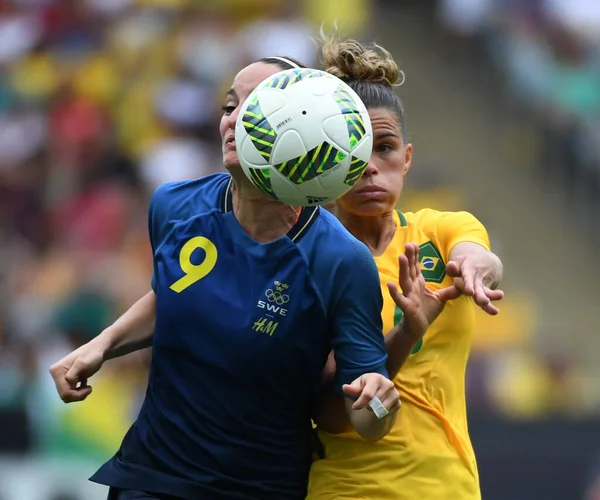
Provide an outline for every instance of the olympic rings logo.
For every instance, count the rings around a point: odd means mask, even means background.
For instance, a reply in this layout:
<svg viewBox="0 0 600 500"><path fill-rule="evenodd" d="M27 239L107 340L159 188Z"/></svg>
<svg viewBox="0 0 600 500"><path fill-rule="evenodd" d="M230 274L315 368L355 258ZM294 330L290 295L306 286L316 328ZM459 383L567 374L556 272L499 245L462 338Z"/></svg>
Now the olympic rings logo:
<svg viewBox="0 0 600 500"><path fill-rule="evenodd" d="M268 289L265 293L265 295L269 302L273 302L280 306L285 304L289 302L289 297L287 294L283 294L277 291L273 291L272 289Z"/></svg>

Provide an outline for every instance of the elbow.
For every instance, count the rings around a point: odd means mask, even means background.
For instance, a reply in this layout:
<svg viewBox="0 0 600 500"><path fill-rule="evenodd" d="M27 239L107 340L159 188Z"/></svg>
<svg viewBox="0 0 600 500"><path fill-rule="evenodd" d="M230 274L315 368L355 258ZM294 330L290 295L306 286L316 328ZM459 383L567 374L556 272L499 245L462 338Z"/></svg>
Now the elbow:
<svg viewBox="0 0 600 500"><path fill-rule="evenodd" d="M392 429L396 421L397 413L395 412L381 419L376 419L376 417L364 420L358 424L354 426L355 431L366 441L371 442L377 442L384 438Z"/></svg>
<svg viewBox="0 0 600 500"><path fill-rule="evenodd" d="M388 433L382 433L376 434L370 435L372 434L364 434L364 435L359 433L362 439L366 441L371 443L375 443L379 441L384 438L387 434Z"/></svg>

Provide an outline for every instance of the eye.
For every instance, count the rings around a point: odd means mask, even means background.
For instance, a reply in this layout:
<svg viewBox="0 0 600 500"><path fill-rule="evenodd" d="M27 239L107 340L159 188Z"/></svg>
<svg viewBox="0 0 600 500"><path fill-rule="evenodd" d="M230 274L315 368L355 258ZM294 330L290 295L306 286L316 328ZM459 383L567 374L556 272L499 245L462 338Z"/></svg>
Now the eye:
<svg viewBox="0 0 600 500"><path fill-rule="evenodd" d="M375 149L375 152L380 153L388 153L394 150L393 146L387 143L381 143L383 144L376 145L374 149Z"/></svg>
<svg viewBox="0 0 600 500"><path fill-rule="evenodd" d="M236 107L236 106L229 105L225 105L221 107L222 110L225 115L230 115L235 111Z"/></svg>

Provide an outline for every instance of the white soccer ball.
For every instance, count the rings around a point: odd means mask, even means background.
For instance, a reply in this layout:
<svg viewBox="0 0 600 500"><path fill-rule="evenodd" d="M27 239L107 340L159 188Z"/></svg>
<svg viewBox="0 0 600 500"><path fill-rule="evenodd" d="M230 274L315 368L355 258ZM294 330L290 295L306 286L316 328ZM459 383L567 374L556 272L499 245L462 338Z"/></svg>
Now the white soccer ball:
<svg viewBox="0 0 600 500"><path fill-rule="evenodd" d="M363 174L372 152L373 136L371 124L366 107L354 91L340 79L328 73L313 69L298 68L279 72L260 83L243 104L236 123L235 138L238 158L246 175L257 188L270 197L289 205L300 206L318 205L334 201L348 191Z"/></svg>

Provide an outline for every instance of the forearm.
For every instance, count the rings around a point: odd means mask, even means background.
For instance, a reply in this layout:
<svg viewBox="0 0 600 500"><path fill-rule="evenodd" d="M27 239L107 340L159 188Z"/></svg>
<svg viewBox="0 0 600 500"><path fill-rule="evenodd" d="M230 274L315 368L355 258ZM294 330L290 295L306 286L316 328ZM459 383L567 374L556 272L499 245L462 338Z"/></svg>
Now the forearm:
<svg viewBox="0 0 600 500"><path fill-rule="evenodd" d="M386 366L390 379L394 379L410 355L411 351L422 336L410 331L410 330L403 318L400 323L389 332L385 337L385 343L388 357Z"/></svg>
<svg viewBox="0 0 600 500"><path fill-rule="evenodd" d="M103 353L105 360L123 356L132 352L152 346L152 344L156 314L156 293L152 291L141 298L110 326L90 342L96 344Z"/></svg>

